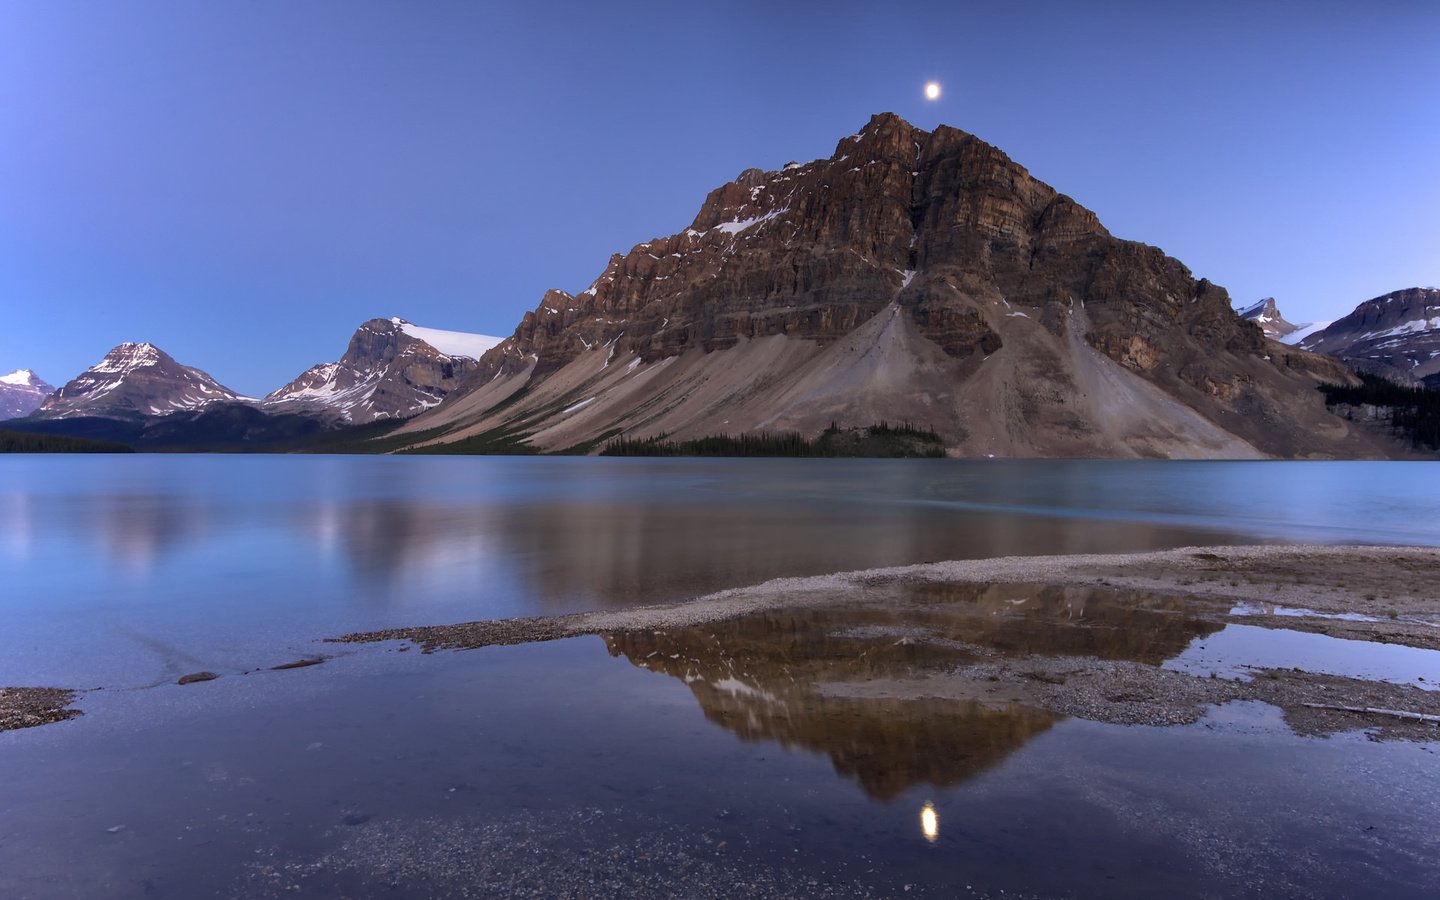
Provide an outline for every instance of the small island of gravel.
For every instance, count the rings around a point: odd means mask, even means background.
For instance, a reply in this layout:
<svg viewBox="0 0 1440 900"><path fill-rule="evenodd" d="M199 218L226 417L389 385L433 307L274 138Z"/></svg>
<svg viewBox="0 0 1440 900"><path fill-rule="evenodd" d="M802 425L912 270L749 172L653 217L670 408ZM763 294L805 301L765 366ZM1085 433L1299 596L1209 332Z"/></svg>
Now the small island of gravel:
<svg viewBox="0 0 1440 900"><path fill-rule="evenodd" d="M1309 735L1367 728L1376 737L1432 740L1440 736L1440 664L1413 683L1292 668L1244 666L1232 673L1185 671L1169 662L1195 641L1234 625L1357 642L1408 647L1440 658L1440 606L1429 587L1440 582L1440 549L1320 546L1196 547L1127 555L1022 557L940 563L772 581L679 604L625 610L398 629L341 636L339 642L411 641L429 652L597 635L643 668L664 667L664 658L695 660L718 641L728 659L748 659L756 691L772 691L781 685L763 683L769 635L784 634L784 687L799 702L827 697L863 701L946 700L1000 706L1013 705L1102 722L1159 725L1192 723L1213 706L1237 700L1258 700L1281 708L1291 729Z"/></svg>
<svg viewBox="0 0 1440 900"><path fill-rule="evenodd" d="M0 687L0 732L42 725L67 720L80 715L80 711L68 708L74 699L75 692L67 689L36 687Z"/></svg>

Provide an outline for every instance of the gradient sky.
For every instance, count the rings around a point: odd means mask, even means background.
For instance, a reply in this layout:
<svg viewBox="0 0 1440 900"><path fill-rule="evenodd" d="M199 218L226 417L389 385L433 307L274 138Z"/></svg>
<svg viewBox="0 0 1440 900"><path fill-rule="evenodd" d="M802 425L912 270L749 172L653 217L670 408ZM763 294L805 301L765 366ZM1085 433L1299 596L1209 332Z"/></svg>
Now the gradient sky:
<svg viewBox="0 0 1440 900"><path fill-rule="evenodd" d="M361 320L395 314L427 326L507 335L547 288L584 289L613 253L688 226L706 193L744 170L830 155L837 141L887 109L926 129L943 122L980 136L1095 212L1114 234L1158 245L1245 302L1273 294L1292 322L1337 317L1373 295L1440 280L1440 9L1434 0L1353 2L749 3L215 2L0 0L0 371L29 366L58 387L122 340L148 340L246 394L268 393L313 363L337 358ZM921 96L927 79L945 86L937 103Z"/></svg>

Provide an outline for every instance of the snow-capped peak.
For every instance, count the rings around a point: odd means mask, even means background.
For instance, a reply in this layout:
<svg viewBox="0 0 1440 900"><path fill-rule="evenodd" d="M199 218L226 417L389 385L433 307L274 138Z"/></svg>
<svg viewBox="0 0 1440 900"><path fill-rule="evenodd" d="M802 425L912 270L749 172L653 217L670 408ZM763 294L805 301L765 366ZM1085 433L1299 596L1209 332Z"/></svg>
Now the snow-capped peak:
<svg viewBox="0 0 1440 900"><path fill-rule="evenodd" d="M0 376L0 383L21 386L35 386L43 383L33 371L28 369L18 369L13 372L6 375Z"/></svg>
<svg viewBox="0 0 1440 900"><path fill-rule="evenodd" d="M446 356L479 359L487 351L501 342L503 338L479 334L441 330L417 326L399 317L392 317L390 321L399 327L405 334L425 342Z"/></svg>

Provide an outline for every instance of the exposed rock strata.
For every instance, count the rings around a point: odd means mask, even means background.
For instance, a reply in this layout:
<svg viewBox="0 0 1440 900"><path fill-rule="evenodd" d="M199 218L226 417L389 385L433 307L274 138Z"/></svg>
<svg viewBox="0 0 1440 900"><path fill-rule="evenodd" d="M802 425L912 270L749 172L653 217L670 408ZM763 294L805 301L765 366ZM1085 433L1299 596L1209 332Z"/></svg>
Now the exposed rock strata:
<svg viewBox="0 0 1440 900"><path fill-rule="evenodd" d="M709 433L791 429L814 435L833 420L843 426L906 419L940 431L954 453L967 455L1211 457L1374 456L1392 450L1325 411L1315 384L1351 378L1333 361L1276 345L1233 312L1227 293L1154 247L1115 238L1085 209L979 139L945 125L929 133L886 113L839 143L832 157L768 172L753 168L709 194L689 229L615 255L591 286L577 295L552 289L506 341L486 355L462 391L407 427L423 442L508 433L546 451L597 444L609 435L697 437Z"/></svg>

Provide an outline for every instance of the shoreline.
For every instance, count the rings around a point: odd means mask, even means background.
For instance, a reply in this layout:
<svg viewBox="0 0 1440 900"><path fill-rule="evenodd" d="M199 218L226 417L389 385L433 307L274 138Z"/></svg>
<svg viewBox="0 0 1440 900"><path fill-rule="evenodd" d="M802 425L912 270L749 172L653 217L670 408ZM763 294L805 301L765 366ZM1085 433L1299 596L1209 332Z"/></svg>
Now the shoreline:
<svg viewBox="0 0 1440 900"><path fill-rule="evenodd" d="M964 611L965 603L936 598L916 606L913 593L1004 586L1162 598L1183 603L1185 617L1212 632L1237 624L1440 652L1440 606L1427 586L1440 583L1440 547L1298 545L1199 546L1137 553L1002 557L929 563L776 579L675 603L615 610L354 632L323 640L327 643L363 644L400 641L428 652L543 642L587 635L628 636L710 627L786 612L828 617L835 637L846 633L846 616L858 611L885 612L888 625L849 628L872 642L915 643L917 660L907 675L847 680L835 672L816 678L809 695L866 699L961 699L989 703L1019 703L1061 714L1120 724L1177 724L1196 721L1207 706L1239 699L1262 700L1282 708L1296 731L1318 733L1373 726L1389 736L1436 739L1440 730L1422 717L1440 715L1440 692L1409 685L1290 670L1256 670L1257 679L1205 678L1160 667L1157 660L1102 659L1064 653L999 654L960 629L945 636L919 625L936 610ZM79 692L53 687L0 688L0 732L68 720L83 713L72 706ZM1375 710L1416 713L1414 720L1388 716ZM753 637L736 642L742 653Z"/></svg>
<svg viewBox="0 0 1440 900"><path fill-rule="evenodd" d="M633 609L352 633L331 640L348 644L406 640L426 653L600 635L612 646L663 635L678 657L717 640L716 632L735 631L726 649L734 658L765 654L763 635L772 622L784 629L803 619L813 643L854 642L847 653L858 658L903 650L903 667L878 673L867 666L836 667L835 652L794 641L785 650L786 677L801 684L801 703L947 701L999 708L1018 706L1105 723L1127 725L1183 725L1199 721L1208 709L1237 701L1259 701L1278 708L1289 728L1306 736L1364 729L1377 739L1438 740L1440 726L1440 665L1414 683L1242 663L1237 673L1205 675L1162 665L1165 660L1065 653L1059 646L1048 651L1000 651L972 634L994 622L1020 623L1004 604L1024 604L1037 592L1077 594L1081 612L1119 596L1154 621L1182 622L1196 629L1196 644L1234 624L1377 645L1372 656L1384 656L1380 644L1440 652L1440 605L1427 595L1426 585L1440 583L1440 549L1362 546L1260 545L1188 548L1136 554L1024 557L955 561L775 580L707 595L688 602ZM984 592L1008 587L1013 596L976 619L975 602ZM1126 631L1126 625L1103 624L1085 631ZM766 691L764 678L752 678L751 689ZM1048 622L1043 627L1078 629L1080 625Z"/></svg>
<svg viewBox="0 0 1440 900"><path fill-rule="evenodd" d="M1325 619L1318 623L1284 616L1284 627L1359 635L1405 635L1440 650L1440 603L1423 596L1423 583L1440 583L1440 548L1357 545L1300 545L1197 546L1137 553L1002 557L929 563L774 579L750 586L723 590L682 602L625 609L352 632L326 641L337 643L369 643L406 639L428 652L545 641L582 635L685 627L719 621L768 610L860 601L869 589L896 583L1035 583L1114 588L1236 604L1261 602L1331 614L1351 613L1373 617L1377 622ZM1279 617L1247 613L1247 623L1264 625ZM1386 565L1402 568L1402 573L1372 571ZM836 591L849 591L850 597L836 601Z"/></svg>

